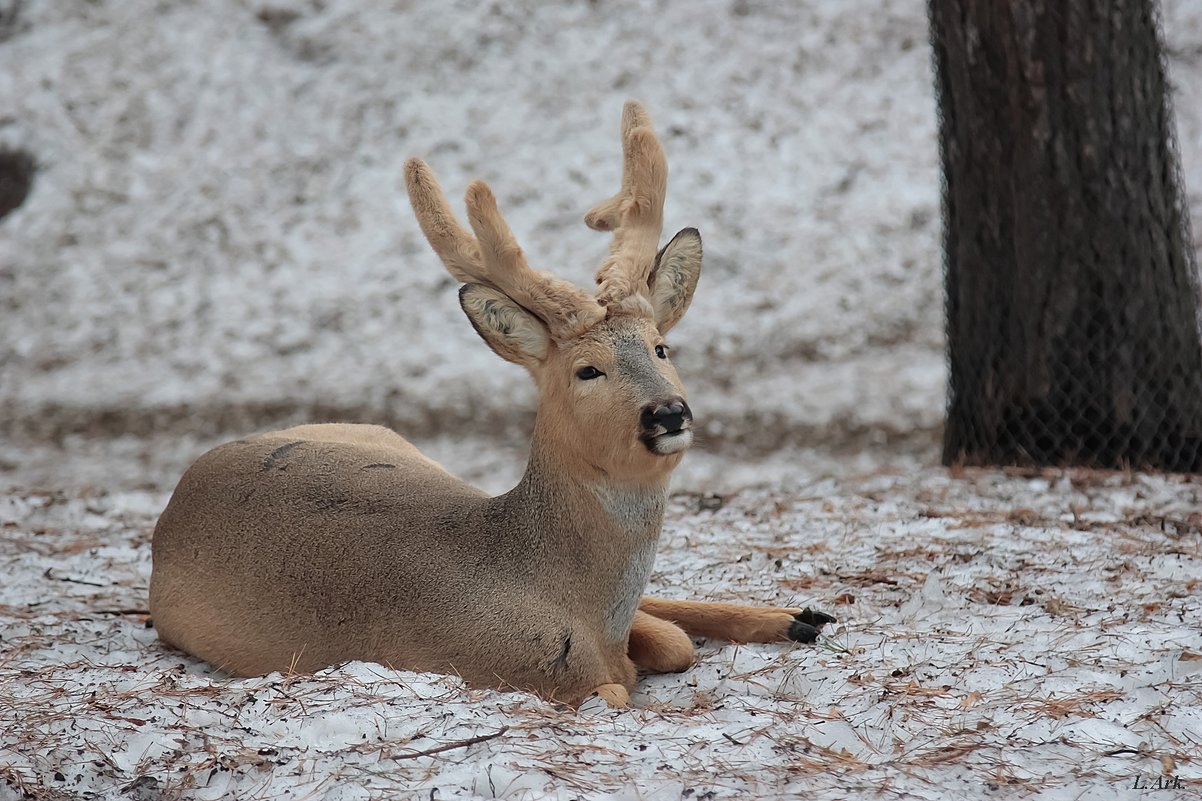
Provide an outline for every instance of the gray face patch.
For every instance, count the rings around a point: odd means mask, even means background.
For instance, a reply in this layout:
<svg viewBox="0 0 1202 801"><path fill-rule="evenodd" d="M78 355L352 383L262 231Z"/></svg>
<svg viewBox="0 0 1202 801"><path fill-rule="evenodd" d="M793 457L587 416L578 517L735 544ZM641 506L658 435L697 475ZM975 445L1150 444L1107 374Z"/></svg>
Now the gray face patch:
<svg viewBox="0 0 1202 801"><path fill-rule="evenodd" d="M659 373L653 361L656 357L650 352L644 339L638 331L625 330L614 332L612 343L615 351L619 379L630 382L637 392L639 401L644 404L677 395L679 391Z"/></svg>

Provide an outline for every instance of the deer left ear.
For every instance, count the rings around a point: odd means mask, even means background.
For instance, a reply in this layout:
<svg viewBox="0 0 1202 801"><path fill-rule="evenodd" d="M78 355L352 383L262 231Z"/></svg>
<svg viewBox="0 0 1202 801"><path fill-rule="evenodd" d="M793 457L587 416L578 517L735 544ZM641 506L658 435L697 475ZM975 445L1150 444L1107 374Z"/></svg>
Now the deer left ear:
<svg viewBox="0 0 1202 801"><path fill-rule="evenodd" d="M650 298L656 325L661 334L666 334L682 317L690 305L702 266L702 243L698 231L693 228L686 228L677 233L669 243L657 254L656 262L649 279Z"/></svg>
<svg viewBox="0 0 1202 801"><path fill-rule="evenodd" d="M546 327L532 314L501 292L484 285L469 283L461 287L459 294L461 306L475 329L493 351L508 361L533 369L545 359L549 349L550 339Z"/></svg>

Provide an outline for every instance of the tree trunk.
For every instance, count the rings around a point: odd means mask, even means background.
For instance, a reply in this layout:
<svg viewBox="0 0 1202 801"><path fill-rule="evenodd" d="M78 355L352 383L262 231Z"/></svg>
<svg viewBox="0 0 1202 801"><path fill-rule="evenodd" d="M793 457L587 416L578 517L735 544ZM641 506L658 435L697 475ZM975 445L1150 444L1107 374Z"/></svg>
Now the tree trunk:
<svg viewBox="0 0 1202 801"><path fill-rule="evenodd" d="M1157 18L1151 0L930 0L943 162L948 343L950 368L949 404L943 456L944 464L1081 464L1099 467L1197 471L1202 465L1202 362L1194 249L1184 203Z"/></svg>

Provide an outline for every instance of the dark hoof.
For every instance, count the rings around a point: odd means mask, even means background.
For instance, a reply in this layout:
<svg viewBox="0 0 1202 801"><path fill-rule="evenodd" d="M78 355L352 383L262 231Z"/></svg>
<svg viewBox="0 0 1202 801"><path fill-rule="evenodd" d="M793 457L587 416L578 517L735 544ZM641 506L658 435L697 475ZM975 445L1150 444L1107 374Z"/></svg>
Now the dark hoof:
<svg viewBox="0 0 1202 801"><path fill-rule="evenodd" d="M803 643L811 643L815 642L823 625L836 621L835 617L806 608L794 616L794 621L788 629L787 635L790 640Z"/></svg>
<svg viewBox="0 0 1202 801"><path fill-rule="evenodd" d="M802 643L811 643L815 642L820 632L817 628L807 623L795 619L787 631L787 637L791 640Z"/></svg>
<svg viewBox="0 0 1202 801"><path fill-rule="evenodd" d="M821 628L824 624L836 622L836 618L828 614L818 611L814 611L807 607L795 616L796 619L815 627Z"/></svg>

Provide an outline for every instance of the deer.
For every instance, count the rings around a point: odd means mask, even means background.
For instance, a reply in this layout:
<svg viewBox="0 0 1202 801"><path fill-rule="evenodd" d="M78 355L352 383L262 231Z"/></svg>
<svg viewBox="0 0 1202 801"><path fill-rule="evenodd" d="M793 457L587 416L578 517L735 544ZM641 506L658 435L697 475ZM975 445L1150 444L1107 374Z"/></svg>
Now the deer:
<svg viewBox="0 0 1202 801"><path fill-rule="evenodd" d="M698 230L686 227L660 249L668 164L645 107L629 100L621 119L623 166L619 192L588 211L586 225L613 236L592 294L563 279L531 269L488 186L477 179L466 190L468 229L458 221L432 170L418 158L404 163L405 185L420 228L451 276L460 283L459 304L479 336L500 357L527 369L537 386L538 404L525 474L512 491L492 497L451 474L396 432L382 426L338 423L301 425L223 444L205 453L185 472L157 523L152 537L151 616L161 641L238 678L280 671L304 674L357 659L406 670L458 675L467 686L529 692L575 708L594 695L613 707L628 706L638 672L682 672L694 663L694 636L747 643L814 642L831 616L807 609L645 597L665 514L670 475L694 440L694 418L664 339L691 303L701 270L702 244Z"/></svg>

